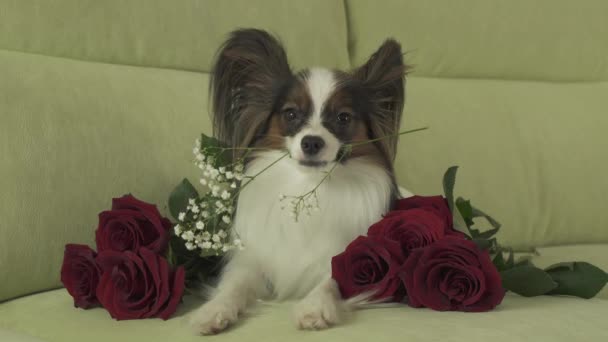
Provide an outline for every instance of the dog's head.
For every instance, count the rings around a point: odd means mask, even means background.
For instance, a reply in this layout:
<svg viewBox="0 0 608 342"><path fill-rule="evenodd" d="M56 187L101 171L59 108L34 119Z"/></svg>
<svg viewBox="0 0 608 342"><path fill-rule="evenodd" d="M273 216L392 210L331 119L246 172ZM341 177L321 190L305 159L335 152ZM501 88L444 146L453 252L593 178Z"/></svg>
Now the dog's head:
<svg viewBox="0 0 608 342"><path fill-rule="evenodd" d="M363 66L350 71L342 71L313 68L294 73L289 66L285 52L280 42L266 32L254 29L236 30L219 50L212 74L210 90L213 102L214 132L216 137L234 147L257 147L289 151L293 160L301 165L313 168L325 165L339 159L345 162L349 159L364 156L371 157L391 170L396 152L397 137L404 100L404 77L407 69L403 61L400 45L392 39L385 41ZM342 155L344 144L355 144L348 155ZM355 143L379 138L384 138L368 144Z"/></svg>

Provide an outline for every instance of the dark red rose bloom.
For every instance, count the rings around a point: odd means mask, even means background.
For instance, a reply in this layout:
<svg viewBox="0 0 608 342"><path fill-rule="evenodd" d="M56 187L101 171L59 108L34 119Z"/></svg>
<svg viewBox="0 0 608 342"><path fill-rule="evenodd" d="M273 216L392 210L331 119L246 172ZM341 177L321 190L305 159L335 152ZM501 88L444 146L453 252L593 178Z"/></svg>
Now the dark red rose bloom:
<svg viewBox="0 0 608 342"><path fill-rule="evenodd" d="M185 272L181 265L175 272L171 271L167 260L146 248L140 248L137 254L131 251L120 252L112 251L99 252L97 260L103 272L97 290L97 297L102 306L117 320L136 319L155 317L159 317L166 320L174 313L181 299L184 290Z"/></svg>
<svg viewBox="0 0 608 342"><path fill-rule="evenodd" d="M453 228L453 221L452 214L445 198L441 196L414 196L401 199L396 202L394 210L406 210L418 208L434 213L445 222L446 227Z"/></svg>
<svg viewBox="0 0 608 342"><path fill-rule="evenodd" d="M424 248L413 250L404 265L401 274L407 290L408 304L413 307L425 307L441 311L461 311L478 312L490 310L500 304L505 294L498 271L491 261L489 253L478 248L474 242L454 237L447 237Z"/></svg>
<svg viewBox="0 0 608 342"><path fill-rule="evenodd" d="M398 302L404 297L404 289L398 276L399 269L404 260L402 251L398 243L379 237L368 237L360 236L348 245L344 252L332 258L332 277L337 283L343 298L349 298L359 294L374 292L373 299L391 299Z"/></svg>
<svg viewBox="0 0 608 342"><path fill-rule="evenodd" d="M381 220L370 227L368 231L368 236L375 236L384 237L400 244L406 259L412 250L418 248L426 246L447 236L455 234L453 229L447 226L443 220L432 212L422 209L411 209L390 212Z"/></svg>
<svg viewBox="0 0 608 342"><path fill-rule="evenodd" d="M82 308L88 308L97 304L96 289L101 275L101 271L95 260L97 254L91 248L85 245L71 244L65 245L64 257L61 272L61 281L66 288L68 292L74 299L74 306Z"/></svg>
<svg viewBox="0 0 608 342"><path fill-rule="evenodd" d="M99 223L96 232L96 238L97 250L100 252L108 250L121 251L129 250L136 251L141 247L145 247L156 253L163 253L167 246L169 237L169 230L171 227L171 222L162 216L154 205L141 201L130 195L113 199L112 210L103 212L99 214Z"/></svg>

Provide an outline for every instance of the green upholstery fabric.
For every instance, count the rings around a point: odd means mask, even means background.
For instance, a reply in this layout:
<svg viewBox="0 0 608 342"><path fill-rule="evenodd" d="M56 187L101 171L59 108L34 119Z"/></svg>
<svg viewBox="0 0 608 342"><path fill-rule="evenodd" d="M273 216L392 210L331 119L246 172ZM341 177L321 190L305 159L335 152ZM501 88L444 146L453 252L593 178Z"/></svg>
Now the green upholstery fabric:
<svg viewBox="0 0 608 342"><path fill-rule="evenodd" d="M314 332L297 330L291 318L292 303L263 303L234 329L214 337L193 336L187 324L187 312L195 308L199 302L188 296L175 317L167 321L156 319L118 322L111 319L107 312L100 308L83 311L72 306L71 298L64 289L60 289L19 299L0 305L0 329L21 332L52 342L85 341L89 342L124 341L144 341L153 342L178 341L182 342L207 340L227 342L238 341L302 341L330 341L367 342L371 340L380 341L454 341L485 342L537 341L570 342L579 340L600 342L608 340L608 331L605 327L605 319L608 314L608 301L600 299L585 300L573 298L544 297L530 298L508 295L501 306L492 312L478 314L472 313L442 312L404 307L365 310L356 312L346 324L324 331Z"/></svg>
<svg viewBox="0 0 608 342"><path fill-rule="evenodd" d="M297 67L316 65L332 67L347 66L349 62L347 47L346 19L342 0L307 0L305 5L294 1L272 0L255 1L245 0L128 0L58 0L54 1L38 0L0 0L0 49L13 50L111 63L205 71L209 70L215 52L229 31L239 27L256 27L279 33L286 46L292 62Z"/></svg>
<svg viewBox="0 0 608 342"><path fill-rule="evenodd" d="M364 0L346 0L349 22L349 45L353 64L362 63L387 36L393 36L400 41L408 52L406 56L414 66L416 75L436 77L522 79L561 81L581 81L608 80L608 45L606 39L608 28L608 2L601 0L583 0L579 1L561 0L519 0L499 1L477 0L446 1L442 0L388 0L379 2Z"/></svg>
<svg viewBox="0 0 608 342"><path fill-rule="evenodd" d="M608 82L570 83L551 83L520 81L441 79L411 77L407 87L407 100L403 129L429 125L430 130L403 137L400 143L396 167L400 184L417 194L442 194L441 176L450 165L460 165L455 194L471 199L480 207L497 218L504 225L498 237L503 243L517 248L535 246L581 243L608 242L608 211L606 211L605 198L608 187L608 159L604 157L608 124Z"/></svg>
<svg viewBox="0 0 608 342"><path fill-rule="evenodd" d="M203 74L91 63L10 52L0 51L0 155L2 159L0 170L0 269L2 274L0 286L0 300L59 286L59 271L65 242L92 243L98 212L110 208L111 198L130 192L144 200L157 203L163 211L169 191L186 175L196 176L192 163L191 147L201 130L207 130L206 96L208 77Z"/></svg>

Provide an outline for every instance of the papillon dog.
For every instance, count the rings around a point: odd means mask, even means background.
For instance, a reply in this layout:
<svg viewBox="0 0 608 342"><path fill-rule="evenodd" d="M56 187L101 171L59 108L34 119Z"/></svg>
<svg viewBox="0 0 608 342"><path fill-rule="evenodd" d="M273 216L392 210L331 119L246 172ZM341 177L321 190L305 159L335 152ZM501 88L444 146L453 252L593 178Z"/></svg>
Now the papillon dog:
<svg viewBox="0 0 608 342"><path fill-rule="evenodd" d="M237 154L246 146L252 149L246 160L245 176L254 177L242 190L239 196L233 227L244 245L244 249L232 252L228 257L218 285L211 295L209 301L192 314L190 322L197 334L215 334L235 323L248 307L260 299L299 300L294 309L295 325L302 329L323 329L339 323L352 305L342 300L338 286L331 277L331 259L387 212L399 194L393 170L404 98L404 87L406 70L400 45L392 39L387 39L365 64L351 71L311 68L294 73L288 63L285 51L279 41L267 32L253 28L234 31L218 51L210 82L214 135L234 149ZM280 197L303 195L315 188L328 173L332 171L316 190L315 204L307 204L311 212L294 219L292 210L287 209ZM377 138L374 143L356 144ZM352 146L346 155L343 146Z"/></svg>

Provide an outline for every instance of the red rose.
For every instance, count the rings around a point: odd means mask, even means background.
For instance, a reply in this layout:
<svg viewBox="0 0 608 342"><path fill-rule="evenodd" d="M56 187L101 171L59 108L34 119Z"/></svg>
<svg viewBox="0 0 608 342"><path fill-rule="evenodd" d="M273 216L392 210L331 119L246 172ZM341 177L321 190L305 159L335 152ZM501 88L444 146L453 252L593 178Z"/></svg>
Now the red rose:
<svg viewBox="0 0 608 342"><path fill-rule="evenodd" d="M104 308L117 320L159 317L165 320L169 318L175 311L183 294L185 277L184 269L180 266L175 272L171 272L168 261L146 248L140 248L137 254L131 251L120 252L112 251L99 252L97 260L103 271L97 290L97 297Z"/></svg>
<svg viewBox="0 0 608 342"><path fill-rule="evenodd" d="M119 198L115 198L112 202L112 210L103 212L99 214L99 223L96 232L96 238L97 250L100 252L108 250L121 251L137 251L140 247L144 247L156 253L163 253L167 246L169 235L168 231L171 227L171 222L167 219L161 216L158 210L154 205L141 201L130 195Z"/></svg>
<svg viewBox="0 0 608 342"><path fill-rule="evenodd" d="M471 241L453 237L448 237L423 248L414 250L405 263L401 275L407 291L409 305L415 307L426 307L441 311L468 311L477 312L490 310L500 304L505 294L499 273L491 260L488 252L480 249Z"/></svg>
<svg viewBox="0 0 608 342"><path fill-rule="evenodd" d="M412 250L418 248L426 246L453 233L453 229L447 226L443 220L432 212L422 209L410 209L390 212L380 221L371 226L368 231L368 236L380 236L399 243L403 251L405 257L407 258Z"/></svg>
<svg viewBox="0 0 608 342"><path fill-rule="evenodd" d="M404 290L398 275L399 268L405 259L398 243L383 238L360 236L349 244L344 252L332 258L332 277L337 283L343 297L348 298L359 294L373 292L373 299L392 299L399 302L404 296Z"/></svg>
<svg viewBox="0 0 608 342"><path fill-rule="evenodd" d="M452 214L444 197L440 196L414 196L401 199L396 202L394 210L406 210L418 208L434 213L436 215L444 221L447 227L452 228L453 226L453 221Z"/></svg>
<svg viewBox="0 0 608 342"><path fill-rule="evenodd" d="M88 308L97 304L96 291L100 276L101 271L95 260L97 254L91 248L85 245L69 244L65 245L64 257L61 272L61 281L66 288L68 292L74 299L74 306L82 308Z"/></svg>

